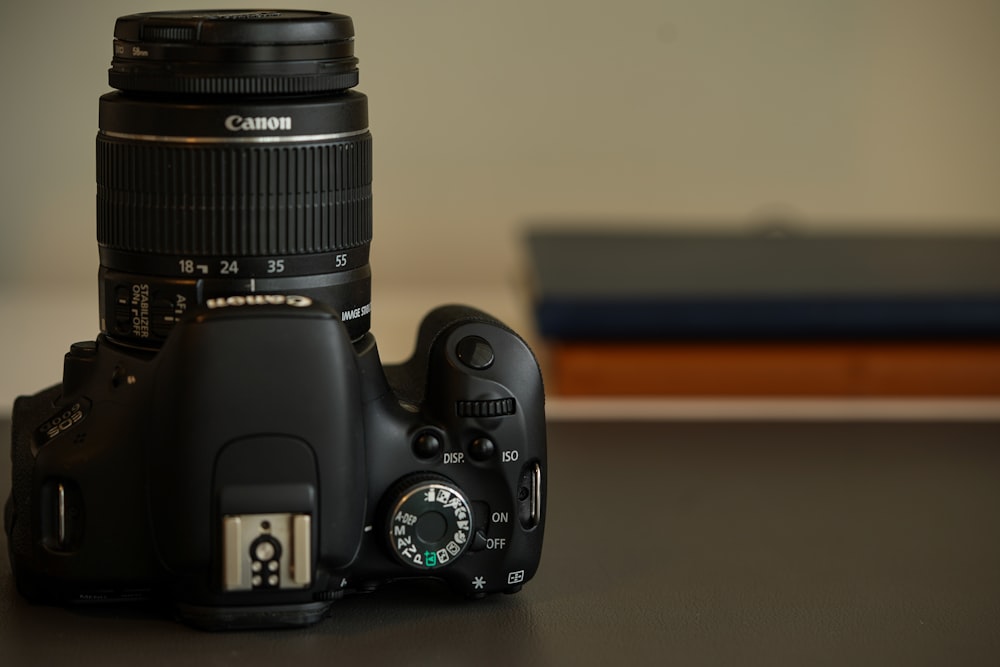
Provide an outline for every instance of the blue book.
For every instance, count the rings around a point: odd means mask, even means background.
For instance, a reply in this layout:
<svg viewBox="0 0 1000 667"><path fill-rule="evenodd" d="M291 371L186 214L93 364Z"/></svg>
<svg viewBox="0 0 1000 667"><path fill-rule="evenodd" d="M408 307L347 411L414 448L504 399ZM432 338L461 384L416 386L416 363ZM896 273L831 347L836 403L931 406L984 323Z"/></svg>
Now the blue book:
<svg viewBox="0 0 1000 667"><path fill-rule="evenodd" d="M1000 235L832 235L741 235L729 233L690 234L649 231L601 231L555 228L532 230L527 236L537 328L544 337L557 340L631 340L1000 339Z"/></svg>

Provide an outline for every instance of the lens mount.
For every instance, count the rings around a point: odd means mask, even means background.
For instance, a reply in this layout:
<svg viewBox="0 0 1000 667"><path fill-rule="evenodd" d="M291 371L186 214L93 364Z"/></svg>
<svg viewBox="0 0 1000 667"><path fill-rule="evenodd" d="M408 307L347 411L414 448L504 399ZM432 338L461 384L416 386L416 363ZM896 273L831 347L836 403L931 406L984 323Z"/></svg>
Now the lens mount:
<svg viewBox="0 0 1000 667"><path fill-rule="evenodd" d="M303 94L347 89L358 84L357 60L354 56L354 27L350 17L326 12L274 10L259 11L221 10L141 13L119 18L115 25L113 59L109 74L109 85L120 90L142 92L240 95Z"/></svg>

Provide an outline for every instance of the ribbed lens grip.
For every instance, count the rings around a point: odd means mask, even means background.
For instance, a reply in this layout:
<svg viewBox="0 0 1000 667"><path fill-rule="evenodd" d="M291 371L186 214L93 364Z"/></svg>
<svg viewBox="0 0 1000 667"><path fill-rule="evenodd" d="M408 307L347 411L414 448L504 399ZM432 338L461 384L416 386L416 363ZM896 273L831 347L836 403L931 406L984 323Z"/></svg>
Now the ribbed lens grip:
<svg viewBox="0 0 1000 667"><path fill-rule="evenodd" d="M243 95L306 94L345 89L356 86L359 78L357 71L296 77L290 76L182 76L172 73L160 76L143 72L117 72L113 70L109 73L109 85L121 90L136 91L150 91L174 94L210 94Z"/></svg>
<svg viewBox="0 0 1000 667"><path fill-rule="evenodd" d="M371 183L371 135L366 133L348 141L265 144L257 143L200 143L196 144L118 139L99 134L97 144L97 213L98 241L103 246L128 252L204 256L259 256L308 254L330 252L369 243L372 235Z"/></svg>

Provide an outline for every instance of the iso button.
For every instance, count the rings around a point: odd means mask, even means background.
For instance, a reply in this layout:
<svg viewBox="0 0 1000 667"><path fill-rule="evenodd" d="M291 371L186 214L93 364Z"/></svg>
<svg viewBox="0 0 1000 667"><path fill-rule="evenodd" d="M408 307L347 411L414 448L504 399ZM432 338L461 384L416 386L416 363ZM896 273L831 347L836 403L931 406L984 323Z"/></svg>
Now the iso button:
<svg viewBox="0 0 1000 667"><path fill-rule="evenodd" d="M444 567L461 556L469 546L473 536L473 515L470 502L464 493L446 478L436 475L419 475L402 481L390 495L390 509L387 519L387 536L391 552L401 563L417 570L426 571Z"/></svg>

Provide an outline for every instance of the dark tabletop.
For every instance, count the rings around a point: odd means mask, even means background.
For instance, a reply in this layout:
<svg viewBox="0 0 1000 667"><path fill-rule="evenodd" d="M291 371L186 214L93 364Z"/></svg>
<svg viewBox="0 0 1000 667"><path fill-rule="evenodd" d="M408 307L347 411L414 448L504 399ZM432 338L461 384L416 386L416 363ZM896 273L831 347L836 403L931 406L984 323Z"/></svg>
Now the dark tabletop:
<svg viewBox="0 0 1000 667"><path fill-rule="evenodd" d="M546 540L540 572L519 594L469 602L432 587L407 585L337 602L332 617L304 630L205 634L146 610L125 608L57 608L28 605L16 594L7 561L5 536L0 541L0 665L81 663L294 665L301 664L473 664L996 665L1000 664L1000 423L724 423L552 424L549 431L550 482ZM10 487L9 423L2 422L0 492L5 498Z"/></svg>

